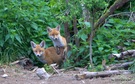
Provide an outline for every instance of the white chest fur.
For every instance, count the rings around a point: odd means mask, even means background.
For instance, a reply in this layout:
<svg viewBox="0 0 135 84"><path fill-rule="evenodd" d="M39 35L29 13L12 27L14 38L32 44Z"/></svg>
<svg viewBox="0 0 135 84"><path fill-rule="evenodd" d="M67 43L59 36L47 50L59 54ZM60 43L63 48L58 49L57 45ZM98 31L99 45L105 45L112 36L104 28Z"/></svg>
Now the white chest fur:
<svg viewBox="0 0 135 84"><path fill-rule="evenodd" d="M56 40L52 40L55 47L57 46L58 47L63 47L64 46L64 42L63 42L61 37L60 37Z"/></svg>

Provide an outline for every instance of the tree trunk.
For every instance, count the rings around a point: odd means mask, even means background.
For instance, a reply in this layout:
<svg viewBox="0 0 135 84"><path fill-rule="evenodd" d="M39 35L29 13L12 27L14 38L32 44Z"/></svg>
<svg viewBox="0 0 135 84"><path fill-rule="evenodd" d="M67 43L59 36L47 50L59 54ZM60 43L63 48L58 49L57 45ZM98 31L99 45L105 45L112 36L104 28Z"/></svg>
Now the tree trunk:
<svg viewBox="0 0 135 84"><path fill-rule="evenodd" d="M73 23L74 35L75 35L78 33L77 24L76 16L75 18L74 16ZM79 44L79 38L78 38L75 36L75 44L78 48L79 46L80 42Z"/></svg>
<svg viewBox="0 0 135 84"><path fill-rule="evenodd" d="M92 53L92 43L93 37L92 39L93 35L94 23L94 19L95 18L90 16L92 15L93 16L93 13L90 14L89 10L86 8L84 4L81 4L83 13L84 21L85 22L89 22L91 25L91 32L88 37L89 37L89 45L90 49L89 52L90 50L90 55L89 60L90 58L90 63L93 67Z"/></svg>
<svg viewBox="0 0 135 84"><path fill-rule="evenodd" d="M65 22L64 25L64 30L67 43L70 43L70 37L69 26L68 22ZM69 45L68 47L68 51L70 49Z"/></svg>
<svg viewBox="0 0 135 84"><path fill-rule="evenodd" d="M89 38L90 36L89 43L90 41L89 47L90 45L90 62L93 67L92 53L93 52L92 47L93 36L94 32L93 34L94 30L94 18L92 16L90 21L91 23L91 32Z"/></svg>

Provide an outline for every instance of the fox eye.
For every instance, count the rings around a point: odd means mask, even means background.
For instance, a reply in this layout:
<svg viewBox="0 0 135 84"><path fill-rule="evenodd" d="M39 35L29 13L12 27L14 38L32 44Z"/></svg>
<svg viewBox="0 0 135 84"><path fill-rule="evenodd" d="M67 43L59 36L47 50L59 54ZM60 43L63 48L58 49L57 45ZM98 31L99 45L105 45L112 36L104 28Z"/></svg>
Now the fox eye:
<svg viewBox="0 0 135 84"><path fill-rule="evenodd" d="M38 51L41 52L41 50Z"/></svg>
<svg viewBox="0 0 135 84"><path fill-rule="evenodd" d="M36 50L35 52L37 52Z"/></svg>

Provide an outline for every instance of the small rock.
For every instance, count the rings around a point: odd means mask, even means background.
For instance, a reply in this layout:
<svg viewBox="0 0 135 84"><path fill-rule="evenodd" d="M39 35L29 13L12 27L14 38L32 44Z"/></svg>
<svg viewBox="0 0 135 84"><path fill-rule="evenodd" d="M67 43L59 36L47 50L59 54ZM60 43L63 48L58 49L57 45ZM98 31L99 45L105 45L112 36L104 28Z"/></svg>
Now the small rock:
<svg viewBox="0 0 135 84"><path fill-rule="evenodd" d="M2 78L7 78L9 76L6 74L1 75Z"/></svg>
<svg viewBox="0 0 135 84"><path fill-rule="evenodd" d="M38 68L36 71L36 73L40 79L46 79L47 80L50 76L45 70L44 68Z"/></svg>

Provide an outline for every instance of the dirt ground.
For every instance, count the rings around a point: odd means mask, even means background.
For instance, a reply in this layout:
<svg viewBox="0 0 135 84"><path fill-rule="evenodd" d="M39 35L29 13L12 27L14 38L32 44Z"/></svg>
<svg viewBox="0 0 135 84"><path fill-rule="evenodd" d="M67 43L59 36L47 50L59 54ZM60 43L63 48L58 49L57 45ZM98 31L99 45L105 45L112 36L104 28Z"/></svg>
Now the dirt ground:
<svg viewBox="0 0 135 84"><path fill-rule="evenodd" d="M49 79L45 80L41 79L43 80L39 79L39 78L36 74L36 73L31 71L25 70L24 69L13 66L12 67L8 67L4 70L6 70L6 74L9 76L5 78L0 77L0 84L135 84L135 74L127 75L117 75L109 77L101 78L86 79L82 80L76 80L74 77L75 74L79 74L79 71L75 71L71 70L73 71L70 70L63 73L61 73L61 75L56 74L52 75Z"/></svg>

